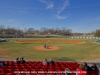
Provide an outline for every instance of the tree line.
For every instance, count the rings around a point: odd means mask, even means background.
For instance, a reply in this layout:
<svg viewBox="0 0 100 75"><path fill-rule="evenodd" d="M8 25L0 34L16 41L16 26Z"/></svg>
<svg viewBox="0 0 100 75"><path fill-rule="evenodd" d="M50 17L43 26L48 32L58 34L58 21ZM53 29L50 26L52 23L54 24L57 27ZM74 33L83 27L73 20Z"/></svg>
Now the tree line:
<svg viewBox="0 0 100 75"><path fill-rule="evenodd" d="M27 36L30 35L36 35L34 34L39 35L53 35L51 34L58 35L71 36L76 35L74 36L79 35L77 36L82 35L85 33L78 33L80 32L74 33L73 33L71 29L67 29L66 27L58 28L60 27L54 28L50 28L42 27L39 29L29 28L21 29L13 27L8 26L8 27L3 26L5 25L0 25L0 35L7 35L5 36L10 35L16 36L23 35ZM94 34L94 36L99 37L100 37L100 29L99 29L95 31L90 33L87 33L87 35L90 34Z"/></svg>
<svg viewBox="0 0 100 75"><path fill-rule="evenodd" d="M70 29L65 28L67 27L58 28L60 27L54 28L48 28L42 27L39 29L30 28L26 29L25 27L25 29L21 29L13 27L8 26L8 27L3 26L5 25L0 25L0 35L35 35L33 34L47 35L48 34L49 35L53 34L58 35L72 35L72 30Z"/></svg>

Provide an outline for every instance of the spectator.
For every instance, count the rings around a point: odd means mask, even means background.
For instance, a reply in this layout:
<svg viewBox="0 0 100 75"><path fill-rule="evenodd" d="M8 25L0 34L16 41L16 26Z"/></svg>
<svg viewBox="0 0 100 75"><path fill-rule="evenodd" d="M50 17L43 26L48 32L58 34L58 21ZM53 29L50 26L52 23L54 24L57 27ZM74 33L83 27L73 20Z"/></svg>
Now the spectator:
<svg viewBox="0 0 100 75"><path fill-rule="evenodd" d="M91 67L92 71L92 75L99 75L99 70L95 63L93 63Z"/></svg>
<svg viewBox="0 0 100 75"><path fill-rule="evenodd" d="M91 71L92 70L91 67L88 66L86 62L84 62L83 64L85 67L86 72L87 71Z"/></svg>
<svg viewBox="0 0 100 75"><path fill-rule="evenodd" d="M19 58L16 58L15 62L17 63L21 63L20 62Z"/></svg>
<svg viewBox="0 0 100 75"><path fill-rule="evenodd" d="M79 67L76 72L76 75L88 75L87 72L86 70L85 72L85 65L81 64L80 63Z"/></svg>
<svg viewBox="0 0 100 75"><path fill-rule="evenodd" d="M92 71L91 67L88 66L86 62L83 63L83 64L85 67L85 71L87 71L87 75L91 75L91 71Z"/></svg>
<svg viewBox="0 0 100 75"><path fill-rule="evenodd" d="M54 65L55 63L52 58L51 60L50 58L49 64Z"/></svg>
<svg viewBox="0 0 100 75"><path fill-rule="evenodd" d="M7 62L3 62L3 66L7 66Z"/></svg>
<svg viewBox="0 0 100 75"><path fill-rule="evenodd" d="M98 71L98 68L95 63L92 63L91 69L93 70L91 71Z"/></svg>
<svg viewBox="0 0 100 75"><path fill-rule="evenodd" d="M70 69L68 68L66 68L64 72L64 73L61 74L63 75L70 75Z"/></svg>
<svg viewBox="0 0 100 75"><path fill-rule="evenodd" d="M23 63L25 63L26 62L23 57L21 59L20 57L20 62Z"/></svg>
<svg viewBox="0 0 100 75"><path fill-rule="evenodd" d="M0 60L0 66L6 66L8 64L5 62L1 62Z"/></svg>
<svg viewBox="0 0 100 75"><path fill-rule="evenodd" d="M3 64L0 60L0 67L4 66L3 65Z"/></svg>
<svg viewBox="0 0 100 75"><path fill-rule="evenodd" d="M43 61L43 65L49 65L49 63L47 59L45 58Z"/></svg>

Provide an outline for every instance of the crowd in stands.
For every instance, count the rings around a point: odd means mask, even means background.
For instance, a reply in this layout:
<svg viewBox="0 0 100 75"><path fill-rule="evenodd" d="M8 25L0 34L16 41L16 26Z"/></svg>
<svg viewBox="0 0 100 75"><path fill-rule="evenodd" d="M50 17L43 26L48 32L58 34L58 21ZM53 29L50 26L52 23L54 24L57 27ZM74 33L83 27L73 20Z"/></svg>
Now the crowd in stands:
<svg viewBox="0 0 100 75"><path fill-rule="evenodd" d="M99 75L99 70L96 64L94 63L91 64L91 66L87 66L89 65L85 62L80 64L79 63L79 68L78 66L74 72L76 73L74 75ZM53 65L54 67L55 63L53 59L51 59L48 61L45 57L42 63L44 66L47 65ZM66 67L65 71L60 75L72 75L71 73L72 69L71 71L70 68ZM24 60L24 57L20 58L16 58L15 63L26 63L28 61ZM7 66L7 63L4 62L0 62L0 66Z"/></svg>
<svg viewBox="0 0 100 75"><path fill-rule="evenodd" d="M43 64L44 65L54 65L55 64L53 60L54 59L50 59L50 61L49 61L45 58L44 57Z"/></svg>
<svg viewBox="0 0 100 75"><path fill-rule="evenodd" d="M76 75L99 75L99 70L96 64L94 63L93 62L91 66L88 66L86 62L83 63L79 65L79 66L76 70ZM45 58L43 62L43 65L51 65L49 64L54 65L55 63L51 58L49 62L46 58ZM69 68L66 68L64 73L61 75L70 75L70 73L71 73Z"/></svg>
<svg viewBox="0 0 100 75"><path fill-rule="evenodd" d="M84 62L84 63L79 65L79 68L77 68L76 75L99 75L99 70L95 63L92 63L92 66L88 66L86 62Z"/></svg>
<svg viewBox="0 0 100 75"><path fill-rule="evenodd" d="M76 75L99 75L99 70L95 63L92 63L92 66L88 66L86 62L85 62L81 64L80 64L78 68L76 70ZM49 60L51 61L49 61L45 58L43 62L44 65L50 65L50 64L54 65L54 61L51 59ZM61 75L70 75L70 73L71 73L69 68L66 68L64 73Z"/></svg>
<svg viewBox="0 0 100 75"><path fill-rule="evenodd" d="M92 63L92 66L88 66L86 62L85 62L81 64L80 64L78 68L77 68L75 72L76 74L74 75L99 75L99 70L95 63ZM69 68L66 68L64 73L61 75L70 75L71 72Z"/></svg>
<svg viewBox="0 0 100 75"><path fill-rule="evenodd" d="M27 61L23 59L25 58L23 56L22 58L18 59L20 58L16 58L15 62L18 63L25 63Z"/></svg>

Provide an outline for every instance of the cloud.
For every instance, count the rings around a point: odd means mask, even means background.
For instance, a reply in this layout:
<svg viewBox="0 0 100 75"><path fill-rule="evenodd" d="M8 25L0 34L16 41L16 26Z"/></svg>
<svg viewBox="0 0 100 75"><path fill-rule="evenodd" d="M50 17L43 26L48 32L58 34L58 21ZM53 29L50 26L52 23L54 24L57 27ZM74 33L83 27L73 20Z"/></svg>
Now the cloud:
<svg viewBox="0 0 100 75"><path fill-rule="evenodd" d="M58 13L59 14L64 11L67 6L69 6L69 0L66 0L63 5L63 6L59 8Z"/></svg>
<svg viewBox="0 0 100 75"><path fill-rule="evenodd" d="M40 2L46 4L48 6L46 8L48 9L52 9L54 6L53 2L46 0L39 0Z"/></svg>
<svg viewBox="0 0 100 75"><path fill-rule="evenodd" d="M56 15L57 19L66 19L68 17L64 16Z"/></svg>
<svg viewBox="0 0 100 75"><path fill-rule="evenodd" d="M67 6L69 6L69 0L66 0L63 4L63 6L58 9L56 17L58 18L56 19L66 19L68 17L66 16L61 16L60 13L64 11Z"/></svg>

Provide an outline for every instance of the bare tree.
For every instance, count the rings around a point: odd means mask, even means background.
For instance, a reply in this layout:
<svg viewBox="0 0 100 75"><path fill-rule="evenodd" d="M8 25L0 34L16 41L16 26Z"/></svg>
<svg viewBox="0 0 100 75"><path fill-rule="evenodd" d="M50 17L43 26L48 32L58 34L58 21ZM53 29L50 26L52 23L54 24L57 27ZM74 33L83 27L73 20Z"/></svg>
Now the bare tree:
<svg viewBox="0 0 100 75"><path fill-rule="evenodd" d="M35 34L35 29L31 28L30 28L27 30L28 34L33 35L31 34Z"/></svg>

